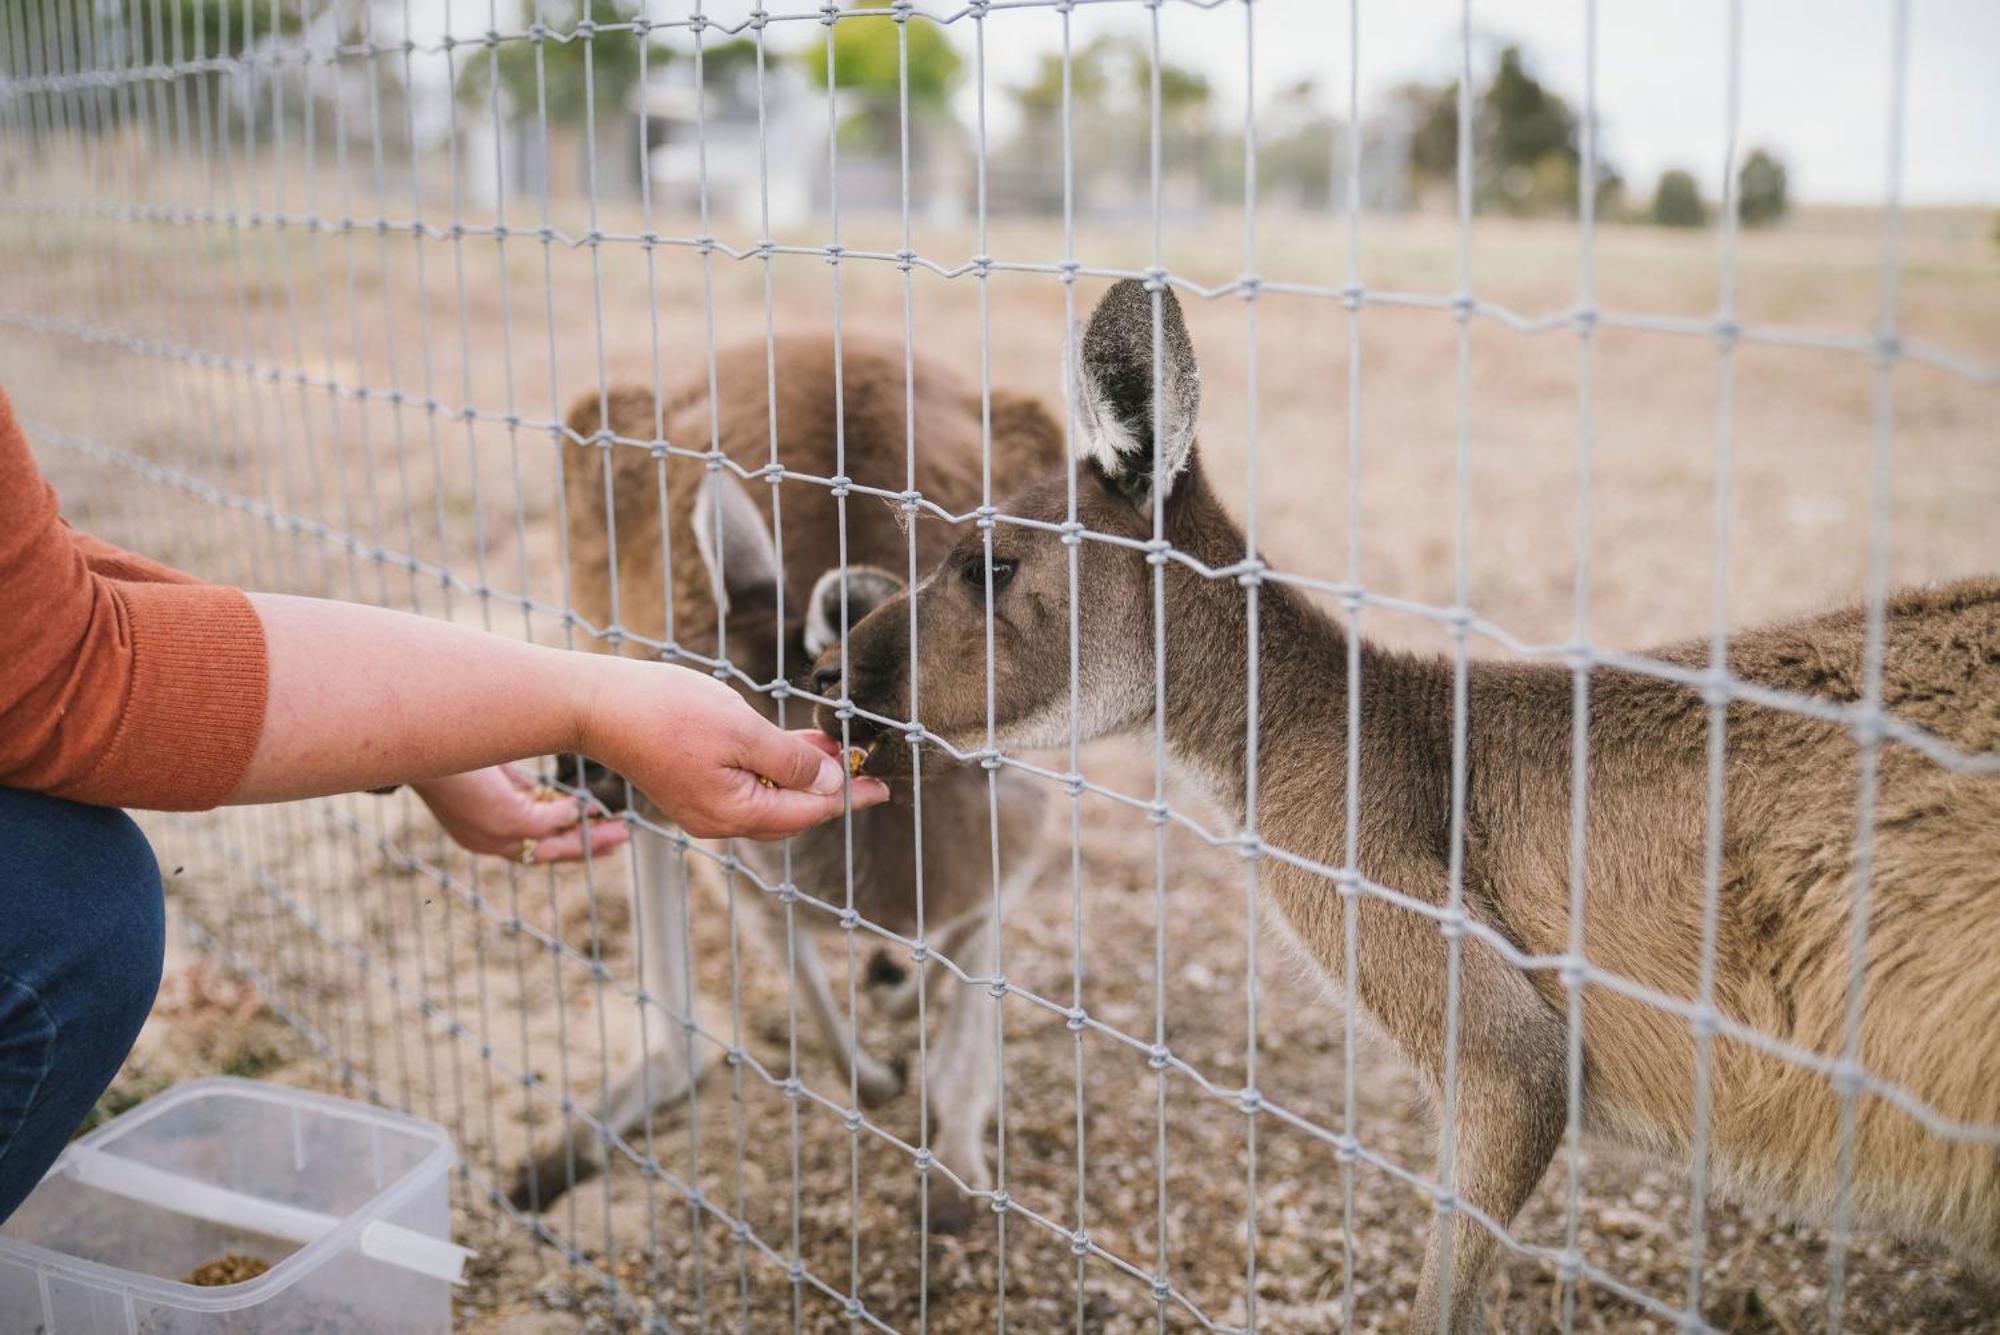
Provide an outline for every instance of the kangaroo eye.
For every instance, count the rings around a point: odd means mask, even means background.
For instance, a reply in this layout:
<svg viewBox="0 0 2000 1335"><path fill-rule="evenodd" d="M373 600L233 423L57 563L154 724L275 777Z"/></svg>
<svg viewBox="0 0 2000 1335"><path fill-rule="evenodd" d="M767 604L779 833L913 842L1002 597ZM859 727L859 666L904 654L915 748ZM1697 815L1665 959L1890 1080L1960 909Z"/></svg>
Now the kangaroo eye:
<svg viewBox="0 0 2000 1335"><path fill-rule="evenodd" d="M982 593L987 586L988 564L975 557L961 566L961 575L966 583ZM1010 558L995 558L990 562L991 586L996 591L1003 587L1015 572L1018 563Z"/></svg>

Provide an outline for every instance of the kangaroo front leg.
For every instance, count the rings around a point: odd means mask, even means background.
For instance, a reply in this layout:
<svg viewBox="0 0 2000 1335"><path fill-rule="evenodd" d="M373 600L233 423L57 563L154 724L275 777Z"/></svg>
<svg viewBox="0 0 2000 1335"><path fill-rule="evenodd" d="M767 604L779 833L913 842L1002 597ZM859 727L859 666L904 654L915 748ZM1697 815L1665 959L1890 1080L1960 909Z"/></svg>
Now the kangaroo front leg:
<svg viewBox="0 0 2000 1335"><path fill-rule="evenodd" d="M829 1053L833 1056L843 1081L852 1080L861 1107L877 1107L901 1094L906 1082L906 1071L899 1066L885 1065L861 1049L851 1038L849 1016L835 1000L814 936L806 928L810 918L797 918L798 930L788 933L783 909L773 909L759 915L763 921L767 941L779 961L793 960L793 980L802 986L804 998Z"/></svg>
<svg viewBox="0 0 2000 1335"><path fill-rule="evenodd" d="M628 1140L654 1112L686 1098L715 1060L715 1048L691 1036L682 1021L695 1015L689 952L685 861L666 839L641 830L634 842L633 929L640 959L640 985L645 997L641 1028L644 1039L634 1060L610 1081L597 1109L600 1125ZM595 1177L606 1165L600 1136L586 1123L567 1119L553 1143L529 1158L508 1195L516 1208L529 1211L545 1209L573 1187Z"/></svg>
<svg viewBox="0 0 2000 1335"><path fill-rule="evenodd" d="M985 982L974 982L932 992L951 992L946 1020L932 1052L928 1082L930 1118L937 1131L933 1143L938 1160L974 1191L990 1191L994 1181L986 1159L986 1130L995 1106L998 1076L997 1002ZM975 978L991 973L995 929L990 913L969 918L965 930L953 923L940 937L952 939L951 960ZM938 1178L930 1193L930 1226L938 1232L955 1233L967 1230L982 1200L954 1189L946 1179Z"/></svg>

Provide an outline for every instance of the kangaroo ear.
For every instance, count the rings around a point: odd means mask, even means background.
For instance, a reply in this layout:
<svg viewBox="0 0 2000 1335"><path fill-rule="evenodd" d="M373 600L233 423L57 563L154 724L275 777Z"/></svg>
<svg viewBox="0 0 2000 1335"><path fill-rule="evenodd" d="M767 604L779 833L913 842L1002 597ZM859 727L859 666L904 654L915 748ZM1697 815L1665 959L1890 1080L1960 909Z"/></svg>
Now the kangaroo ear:
<svg viewBox="0 0 2000 1335"><path fill-rule="evenodd" d="M1164 494L1191 455L1200 399L1199 374L1179 303L1170 287L1157 292L1158 313L1157 348L1155 334L1155 294L1137 279L1117 282L1103 297L1077 343L1075 379L1081 456L1137 504L1149 501L1156 481Z"/></svg>
<svg viewBox="0 0 2000 1335"><path fill-rule="evenodd" d="M804 646L807 654L815 659L840 640L842 569L836 568L824 572L816 582L809 597L804 630ZM847 597L847 626L851 627L902 590L904 581L890 572L870 566L851 566L846 569Z"/></svg>
<svg viewBox="0 0 2000 1335"><path fill-rule="evenodd" d="M695 542L701 558L718 590L719 613L726 618L731 612L775 604L779 574L776 550L764 514L740 481L728 473L717 471L705 475L698 487L691 517Z"/></svg>

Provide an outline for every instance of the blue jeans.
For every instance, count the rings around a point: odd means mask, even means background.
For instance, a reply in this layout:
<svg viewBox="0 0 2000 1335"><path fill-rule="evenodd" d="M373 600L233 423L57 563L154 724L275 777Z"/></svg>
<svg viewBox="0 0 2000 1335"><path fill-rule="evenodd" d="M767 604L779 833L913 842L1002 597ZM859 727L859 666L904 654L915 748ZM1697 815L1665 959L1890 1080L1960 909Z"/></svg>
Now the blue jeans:
<svg viewBox="0 0 2000 1335"><path fill-rule="evenodd" d="M0 1220L4 1220L35 1186L115 1075L141 1028L158 990L164 951L163 899L158 866L145 836L124 812L0 787Z"/></svg>

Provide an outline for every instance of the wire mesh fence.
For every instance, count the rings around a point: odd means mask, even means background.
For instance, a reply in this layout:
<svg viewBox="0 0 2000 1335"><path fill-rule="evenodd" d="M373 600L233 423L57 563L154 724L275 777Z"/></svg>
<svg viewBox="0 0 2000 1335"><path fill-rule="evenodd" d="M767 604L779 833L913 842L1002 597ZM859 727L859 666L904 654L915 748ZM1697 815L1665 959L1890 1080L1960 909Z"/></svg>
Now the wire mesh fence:
<svg viewBox="0 0 2000 1335"><path fill-rule="evenodd" d="M570 871L477 861L449 848L410 795L344 797L156 822L176 915L199 950L244 973L312 1051L300 1072L439 1119L461 1145L460 1219L497 1258L462 1313L474 1325L536 1300L618 1328L1324 1329L1407 1320L1432 1216L1498 1242L1506 1323L1704 1328L1752 1324L1777 1293L1826 1327L1956 1320L1994 1295L1950 1260L1851 1237L1856 1127L1878 1107L1990 1164L2000 1128L1940 1106L1862 1060L1879 773L1910 758L1976 786L2000 760L1884 705L1884 645L1895 583L1990 565L1992 346L1907 330L1900 160L1908 80L1906 6L1885 8L1885 200L1873 265L1848 267L1839 302L1739 300L1747 243L1734 204L1743 69L1737 5L1719 51L1724 201L1713 247L1638 283L1628 245L1597 226L1596 6L1585 2L1576 221L1476 292L1474 7L1457 12L1456 211L1413 258L1368 210L1361 6L1349 6L1325 67L1347 103L1322 213L1260 211L1258 43L1284 39L1285 11L1259 4L1041 1L800 9L362 4L18 0L4 23L5 387L79 523L214 580L379 603L575 648L661 657L729 679L779 720L910 753L896 805L776 848L690 840L604 777L551 761L546 777L637 828L637 853ZM1841 1013L1830 1041L1768 1024L1727 995L1730 737L1746 709L1818 722L1855 740ZM1605 674L1683 688L1705 729L1692 988L1595 955L1591 721ZM1130 532L1091 525L1082 328L1106 279L1141 281L1150 307L1148 421L1163 420L1174 296L1203 348L1210 471L1242 523L1241 551L1197 551L1171 540L1164 483ZM1546 949L1493 913L1474 809L1477 663L1497 654L1562 670L1562 846L1546 852L1561 923ZM1459 1175L1461 1041L1487 1004L1465 961L1500 960L1562 1017L1562 1128L1549 1183L1522 1214L1495 1213ZM1711 1104L1718 1052L1799 1072L1838 1098L1839 1146L1823 1235L1712 1201ZM1440 894L1377 875L1366 848L1363 636L1442 650ZM971 533L985 624L951 651L984 695L977 738L856 702L848 631L872 605L921 580ZM1332 683L1346 721L1318 751L1332 853L1272 835L1269 784L1263 599L1322 604L1347 632ZM1687 1139L1666 1176L1588 1148L1586 1012L1608 999L1638 1007L1689 1044ZM1407 1113L1408 1080L1357 1040L1362 911L1388 908L1443 942L1435 1141ZM1187 581L1241 593L1244 670L1206 683L1204 708L1242 725L1235 793L1212 805L1173 783L1169 658L1185 629L1168 590ZM1163 27L1199 23L1242 58L1236 237L1178 196ZM994 580L1023 534L1062 544L1061 613L1029 634L1067 643L1067 679L1044 702L1068 739L1051 751L1006 746ZM1846 694L1787 689L1733 668L1731 627L1798 587L1866 590L1863 672ZM1077 53L1091 24L1118 20L1141 43L1144 164L1130 200L1079 208ZM1145 559L1143 747L1085 745L1092 552ZM994 174L988 52L1030 38L1055 52L1054 161ZM942 43L970 68L964 143L941 145L926 72ZM1840 498L1819 549L1773 553L1774 515L1820 486ZM1273 917L1334 942L1332 983L1303 983L1267 941ZM1515 560L1537 538L1548 591L1524 628L1485 565ZM1838 440L1825 456L1755 453L1795 413ZM1616 647L1667 626L1709 626L1700 651L1657 656ZM1656 433L1623 429L1636 386L1665 386ZM1480 469L1487 438L1533 453L1518 480ZM846 65L886 58L875 100L854 93ZM1364 458L1400 488L1391 503L1364 499ZM1633 458L1669 453L1688 470L1661 486ZM930 692L914 600L903 654ZM1032 515L1012 500L1036 479L1062 499ZM1898 451L1914 404L1926 458ZM1423 411L1368 397L1377 376Z"/></svg>

